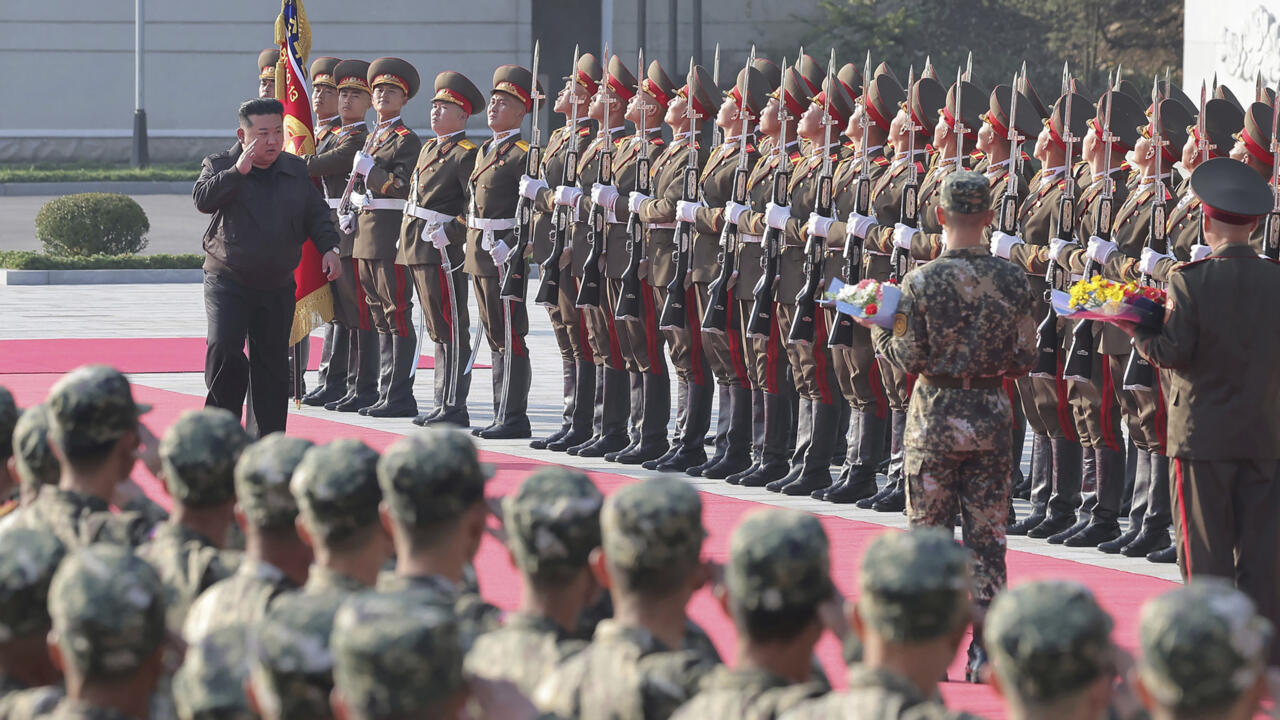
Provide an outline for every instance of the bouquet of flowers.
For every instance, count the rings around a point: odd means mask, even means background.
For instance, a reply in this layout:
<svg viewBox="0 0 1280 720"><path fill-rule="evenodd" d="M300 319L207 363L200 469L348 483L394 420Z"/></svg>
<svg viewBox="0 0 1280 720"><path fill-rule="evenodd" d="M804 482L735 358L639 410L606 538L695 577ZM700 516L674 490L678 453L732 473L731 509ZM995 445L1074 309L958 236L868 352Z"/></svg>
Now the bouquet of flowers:
<svg viewBox="0 0 1280 720"><path fill-rule="evenodd" d="M824 296L838 311L856 318L869 319L877 325L888 329L892 328L892 319L901 296L901 290L894 285L868 278L862 280L856 285L846 284L834 277Z"/></svg>
<svg viewBox="0 0 1280 720"><path fill-rule="evenodd" d="M1155 330L1162 326L1166 295L1164 290L1134 282L1122 283L1106 279L1099 275L1089 279L1076 282L1068 292L1052 291L1053 306L1060 316L1108 322L1129 321Z"/></svg>

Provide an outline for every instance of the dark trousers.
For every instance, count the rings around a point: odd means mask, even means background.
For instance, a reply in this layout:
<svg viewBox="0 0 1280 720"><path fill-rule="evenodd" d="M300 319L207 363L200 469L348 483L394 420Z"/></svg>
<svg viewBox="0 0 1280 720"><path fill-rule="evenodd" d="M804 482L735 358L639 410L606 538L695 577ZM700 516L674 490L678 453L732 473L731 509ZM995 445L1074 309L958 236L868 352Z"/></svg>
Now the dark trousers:
<svg viewBox="0 0 1280 720"><path fill-rule="evenodd" d="M285 430L290 377L288 343L295 305L295 289L292 283L279 289L263 290L249 288L227 278L205 273L204 294L208 326L205 377L207 388L206 406L225 408L239 417L247 395L248 401L245 416L245 428L252 437L263 437L273 432ZM244 352L248 340L248 358Z"/></svg>

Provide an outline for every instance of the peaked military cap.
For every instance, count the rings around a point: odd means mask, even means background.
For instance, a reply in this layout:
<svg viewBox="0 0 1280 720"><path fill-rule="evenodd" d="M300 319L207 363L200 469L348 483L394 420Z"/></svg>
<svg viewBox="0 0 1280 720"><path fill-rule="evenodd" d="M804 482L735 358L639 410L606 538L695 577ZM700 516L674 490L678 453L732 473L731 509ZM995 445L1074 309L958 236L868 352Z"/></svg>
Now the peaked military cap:
<svg viewBox="0 0 1280 720"><path fill-rule="evenodd" d="M714 118L716 111L714 98L719 92L710 73L702 65L695 65L693 69L687 76L684 91L688 100L692 103L694 111L699 115L700 119L706 121Z"/></svg>
<svg viewBox="0 0 1280 720"><path fill-rule="evenodd" d="M983 635L1000 681L1026 703L1049 703L1080 690L1097 679L1115 672L1115 649L1111 641L1112 619L1099 605L1091 592L1078 583L1061 581L1036 581L1006 590L996 597L986 618Z"/></svg>
<svg viewBox="0 0 1280 720"><path fill-rule="evenodd" d="M455 429L429 428L398 440L385 450L377 464L377 476L386 503L397 521L411 527L420 527L457 518L474 504L483 500L485 483L493 471L478 461L476 449L469 434Z"/></svg>
<svg viewBox="0 0 1280 720"><path fill-rule="evenodd" d="M1180 160L1182 147L1186 142L1188 135L1188 127L1193 121L1193 117L1177 100L1167 99L1162 101L1160 105L1161 119L1161 128L1163 139L1167 144L1162 146L1162 166L1167 169ZM1153 136L1156 129L1153 116L1150 123L1141 128L1141 134L1149 138Z"/></svg>
<svg viewBox="0 0 1280 720"><path fill-rule="evenodd" d="M312 85L322 85L337 88L337 80L334 74L334 70L341 61L339 58L329 57L319 57L312 61L309 71Z"/></svg>
<svg viewBox="0 0 1280 720"><path fill-rule="evenodd" d="M534 84L531 71L519 65L509 64L497 67L493 76L493 91L507 93L523 103L527 113L532 109L532 95Z"/></svg>
<svg viewBox="0 0 1280 720"><path fill-rule="evenodd" d="M921 73L920 78L926 78L940 83L940 79L933 65L929 56L926 56L925 64Z"/></svg>
<svg viewBox="0 0 1280 720"><path fill-rule="evenodd" d="M368 80L370 63L359 59L348 59L340 62L334 69L334 74L337 86L339 90L351 88L371 93L371 89Z"/></svg>
<svg viewBox="0 0 1280 720"><path fill-rule="evenodd" d="M1123 94L1141 103L1144 97L1143 94L1134 83L1126 79L1120 79L1115 82L1114 87L1115 92Z"/></svg>
<svg viewBox="0 0 1280 720"><path fill-rule="evenodd" d="M807 53L796 59L795 67L805 85L808 89L806 95L812 97L820 93L826 76L826 71L821 63Z"/></svg>
<svg viewBox="0 0 1280 720"><path fill-rule="evenodd" d="M1213 92L1213 98L1223 100L1229 103L1242 113L1244 109L1238 98L1228 86L1224 84L1219 84Z"/></svg>
<svg viewBox="0 0 1280 720"><path fill-rule="evenodd" d="M1176 100L1188 114L1194 116L1198 110L1197 104L1190 99L1180 86L1174 83L1161 80L1157 84L1161 98Z"/></svg>
<svg viewBox="0 0 1280 720"><path fill-rule="evenodd" d="M1257 172L1242 162L1228 158L1213 158L1199 165L1193 172L1191 178L1191 190L1201 199L1205 215L1213 220L1238 225L1247 225L1271 210L1274 201L1271 187Z"/></svg>
<svg viewBox="0 0 1280 720"><path fill-rule="evenodd" d="M969 570L969 553L955 541L951 533L938 528L917 528L905 532L887 531L877 536L867 548L861 563L858 606L862 616L882 637L895 642L912 642L932 639L964 626L970 620L969 590L972 581Z"/></svg>
<svg viewBox="0 0 1280 720"><path fill-rule="evenodd" d="M1191 713L1225 708L1251 687L1265 670L1269 647L1274 635L1274 627L1258 614L1251 599L1219 578L1205 578L1169 591L1147 602L1139 616L1140 674L1144 685L1160 704L1175 710Z"/></svg>
<svg viewBox="0 0 1280 720"><path fill-rule="evenodd" d="M804 112L808 105L807 99L809 95L808 88L799 72L793 66L784 72L782 84L778 92L783 107L792 118L799 118Z"/></svg>
<svg viewBox="0 0 1280 720"><path fill-rule="evenodd" d="M1077 93L1071 93L1071 116L1068 123L1064 126L1064 117L1066 113L1067 95L1060 97L1054 105L1051 115L1045 122L1049 129L1051 140L1060 147L1065 147L1064 127L1074 136L1077 147L1087 131L1089 121L1094 115L1096 109L1093 102L1084 96ZM1115 107L1125 102L1118 103L1113 99L1112 133L1119 136L1121 127L1115 122ZM1134 99L1132 107L1138 108L1140 122L1141 110ZM1136 125L1132 139L1136 143ZM1115 98L1122 97L1117 92Z"/></svg>
<svg viewBox="0 0 1280 720"><path fill-rule="evenodd" d="M42 485L59 483L60 465L49 444L50 420L46 406L43 403L26 408L17 420L12 434L13 454L17 467L20 482L25 486L32 485L31 492Z"/></svg>
<svg viewBox="0 0 1280 720"><path fill-rule="evenodd" d="M697 560L706 534L701 519L701 502L697 492L683 481L667 477L657 477L624 487L606 499L601 515L602 545L611 563L618 567L634 570L657 570L676 564Z"/></svg>
<svg viewBox="0 0 1280 720"><path fill-rule="evenodd" d="M227 410L219 408L204 408L185 412L163 435L158 450L164 472L166 485L170 495L187 507L197 508L217 506L235 498L234 469L240 454L251 440L240 424L237 417Z"/></svg>
<svg viewBox="0 0 1280 720"><path fill-rule="evenodd" d="M826 107L827 91L830 90L831 94L830 111L837 125L833 130L833 137L839 133L842 125L851 117L855 103L855 97L851 95L843 84L833 78L831 85L812 99L812 103Z"/></svg>
<svg viewBox="0 0 1280 720"><path fill-rule="evenodd" d="M1021 77L1018 83L1019 89L1026 97L1030 99L1034 108L1041 119L1047 119L1050 115L1050 109L1043 102L1037 93L1029 77Z"/></svg>
<svg viewBox="0 0 1280 720"><path fill-rule="evenodd" d="M908 109L914 123L920 128L919 133L931 136L939 113L946 101L946 91L939 82L927 77L917 79L914 92L911 99L914 104Z"/></svg>
<svg viewBox="0 0 1280 720"><path fill-rule="evenodd" d="M861 97L863 84L861 73L856 65L852 63L847 63L836 73L836 78L845 89L848 94L855 100Z"/></svg>
<svg viewBox="0 0 1280 720"><path fill-rule="evenodd" d="M740 109L744 109L752 116L758 118L768 100L767 82L762 74L754 67L742 68L738 75L735 84L726 94L734 99L735 103Z"/></svg>
<svg viewBox="0 0 1280 720"><path fill-rule="evenodd" d="M139 416L149 411L151 406L134 403L129 380L115 368L103 365L87 365L76 369L60 378L51 389L46 401L52 422L52 438L62 447L73 452L79 449L91 449L116 440L128 432L136 430Z"/></svg>
<svg viewBox="0 0 1280 720"><path fill-rule="evenodd" d="M55 573L66 554L66 549L58 537L47 529L11 526L0 532L0 642L6 642L37 633L42 636L47 633L51 623L48 607L49 588Z"/></svg>
<svg viewBox="0 0 1280 720"><path fill-rule="evenodd" d="M467 115L473 115L484 109L485 101L482 93L467 77L460 73L453 71L443 71L436 76L434 86L435 94L432 100L448 102L460 106Z"/></svg>
<svg viewBox="0 0 1280 720"><path fill-rule="evenodd" d="M244 690L244 683L249 674L248 657L248 635L251 627L244 623L235 623L214 630L187 649L181 666L173 678L172 687L174 700L180 720L250 720L256 716L249 707Z"/></svg>
<svg viewBox="0 0 1280 720"><path fill-rule="evenodd" d="M1243 129L1244 115L1242 110L1227 100L1215 98L1206 102L1203 119L1209 146L1209 157L1227 157L1235 143L1234 137ZM1189 130L1198 144L1200 140L1198 123L1193 123Z"/></svg>
<svg viewBox="0 0 1280 720"><path fill-rule="evenodd" d="M764 94L767 96L777 90L781 83L782 74L780 69L777 64L766 58L757 56L752 62L752 66L762 74L765 84L765 89Z"/></svg>
<svg viewBox="0 0 1280 720"><path fill-rule="evenodd" d="M875 69L873 74L876 78L885 75L889 76L901 87L901 82L887 62L888 61L883 61Z"/></svg>
<svg viewBox="0 0 1280 720"><path fill-rule="evenodd" d="M869 120L886 133L890 130L891 122L896 113L898 108L905 101L905 91L891 73L882 73L876 75L869 83L867 91L867 113Z"/></svg>
<svg viewBox="0 0 1280 720"><path fill-rule="evenodd" d="M370 63L366 77L371 90L382 84L390 84L400 88L406 93L406 100L415 96L420 86L420 80L418 72L412 64L400 58L392 57L381 57Z"/></svg>
<svg viewBox="0 0 1280 720"><path fill-rule="evenodd" d="M1009 112L1012 108L1012 87L1002 84L995 87L990 95L988 109L981 119L991 124L998 137L1007 140L1009 136L1010 124ZM1038 113L1030 99L1020 93L1018 99L1017 116L1013 119L1012 126L1024 140L1031 139L1038 133L1039 119Z"/></svg>
<svg viewBox="0 0 1280 720"><path fill-rule="evenodd" d="M834 597L835 589L830 577L829 542L824 530L816 518L806 513L779 509L761 509L749 513L734 531L730 541L729 556L724 573L725 584L734 603L746 611L778 613L809 610Z"/></svg>
<svg viewBox="0 0 1280 720"><path fill-rule="evenodd" d="M598 90L598 86L603 77L603 69L598 59L591 53L584 53L579 56L575 77L576 82L583 86L589 94L593 94Z"/></svg>
<svg viewBox="0 0 1280 720"><path fill-rule="evenodd" d="M270 529L292 527L298 513L298 506L290 491L290 483L293 472L313 443L304 439L286 436L283 432L274 432L243 449L234 471L237 503L249 522L257 528Z"/></svg>
<svg viewBox="0 0 1280 720"><path fill-rule="evenodd" d="M1111 95L1112 101L1110 128L1111 134L1117 138L1115 143L1122 153L1135 149L1142 128L1146 123L1146 118L1139 103L1128 95L1114 91ZM1096 104L1094 116L1088 121L1087 126L1092 127L1101 141L1106 108L1106 93L1104 92ZM1074 98L1073 100L1073 114L1075 113Z"/></svg>
<svg viewBox="0 0 1280 720"><path fill-rule="evenodd" d="M275 75L276 66L279 60L280 52L278 48L270 48L262 50L259 54L257 63L260 71L259 79L274 79Z"/></svg>
<svg viewBox="0 0 1280 720"><path fill-rule="evenodd" d="M514 494L508 495L503 499L503 524L507 532L507 545L522 571L532 574L558 569L575 569L585 566L590 552L601 544L600 515L604 498L585 473L562 466L547 466L529 475Z"/></svg>
<svg viewBox="0 0 1280 720"><path fill-rule="evenodd" d="M308 449L294 471L290 483L290 488L308 530L318 535L326 543L340 542L359 530L378 523L378 510L382 495L376 475L378 454L358 439L344 438Z"/></svg>
<svg viewBox="0 0 1280 720"><path fill-rule="evenodd" d="M1273 107L1268 103L1254 102L1247 110L1244 116L1244 122L1243 131L1240 138L1249 154L1256 161L1269 168L1275 162L1271 149L1271 131L1273 116Z"/></svg>
<svg viewBox="0 0 1280 720"><path fill-rule="evenodd" d="M647 69L646 76L640 83L641 88L665 109L674 97L678 89L657 60L652 60Z"/></svg>
<svg viewBox="0 0 1280 720"><path fill-rule="evenodd" d="M612 93L624 102L628 100L634 95L637 83L636 78L617 55L613 55L609 60L607 74L604 82Z"/></svg>
<svg viewBox="0 0 1280 720"><path fill-rule="evenodd" d="M983 99L989 97L976 85L967 81L961 81L960 85L961 93L961 106L960 118L967 129L965 133L966 137L976 139L976 134L982 123L982 115L989 102L984 103ZM945 103L940 111L942 117L951 129L955 129L956 122L955 115L957 85L953 83L947 93Z"/></svg>
<svg viewBox="0 0 1280 720"><path fill-rule="evenodd" d="M8 458L13 455L12 438L13 431L20 413L12 395L7 388L0 386L0 459Z"/></svg>

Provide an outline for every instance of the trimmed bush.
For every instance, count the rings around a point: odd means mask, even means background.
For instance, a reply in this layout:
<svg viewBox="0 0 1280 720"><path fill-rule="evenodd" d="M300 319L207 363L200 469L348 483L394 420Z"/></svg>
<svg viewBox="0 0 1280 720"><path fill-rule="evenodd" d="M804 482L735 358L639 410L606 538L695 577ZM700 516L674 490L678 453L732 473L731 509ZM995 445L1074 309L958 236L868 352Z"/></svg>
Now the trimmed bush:
<svg viewBox="0 0 1280 720"><path fill-rule="evenodd" d="M152 181L184 181L193 183L198 177L202 166L198 163L185 163L156 164L144 169L136 169L117 164L0 164L0 183L69 182Z"/></svg>
<svg viewBox="0 0 1280 720"><path fill-rule="evenodd" d="M200 254L114 255L116 256L94 255L86 257L56 257L33 251L0 251L0 268L16 270L87 270L110 269L198 269L202 267L204 256Z"/></svg>
<svg viewBox="0 0 1280 720"><path fill-rule="evenodd" d="M146 247L146 234L149 230L149 221L139 204L128 196L114 193L80 193L55 198L44 205L35 218L36 235L46 253L53 256L82 257L93 255L120 255L138 253Z"/></svg>

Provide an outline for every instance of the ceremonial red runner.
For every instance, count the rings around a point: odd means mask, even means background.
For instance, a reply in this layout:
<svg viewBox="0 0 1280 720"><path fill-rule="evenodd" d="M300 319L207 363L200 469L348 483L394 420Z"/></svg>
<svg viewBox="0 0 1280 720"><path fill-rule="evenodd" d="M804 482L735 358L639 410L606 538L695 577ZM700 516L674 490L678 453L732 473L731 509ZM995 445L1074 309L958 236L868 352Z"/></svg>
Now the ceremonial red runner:
<svg viewBox="0 0 1280 720"><path fill-rule="evenodd" d="M1147 576L1012 550L1008 555L1009 576L1013 585L1035 578L1072 579L1090 587L1115 619L1117 643L1131 650L1136 646L1137 615L1141 603L1175 584ZM834 581L847 596L853 597L859 558L872 538L887 529L875 524L827 516L820 518L831 540ZM520 581L504 548L487 536L475 563L485 598L505 609L514 609L519 603ZM705 557L722 562L726 559L729 536L744 514L762 504L702 492L704 507L703 520L710 534L704 548ZM289 432L322 443L341 437L356 437L380 451L401 436L324 419L294 414L289 417ZM697 593L690 607L690 616L708 632L726 661L734 662L735 632L707 590ZM201 406L199 397L135 385L137 400L155 405L144 421L159 434L184 410ZM949 681L941 687L948 705L994 719L1005 716L998 699L989 687ZM488 495L500 496L513 491L529 472L548 463L538 460L482 450L481 460L497 465L497 473L489 484ZM41 400L57 377L51 374L0 375L0 384L10 388L21 407ZM818 646L818 656L836 687L845 686L845 673L837 644L829 635ZM170 504L161 484L140 466L133 476L150 496L165 505ZM591 473L594 481L606 495L635 479L611 473ZM962 679L965 641L948 675Z"/></svg>

